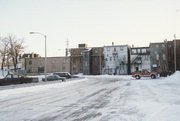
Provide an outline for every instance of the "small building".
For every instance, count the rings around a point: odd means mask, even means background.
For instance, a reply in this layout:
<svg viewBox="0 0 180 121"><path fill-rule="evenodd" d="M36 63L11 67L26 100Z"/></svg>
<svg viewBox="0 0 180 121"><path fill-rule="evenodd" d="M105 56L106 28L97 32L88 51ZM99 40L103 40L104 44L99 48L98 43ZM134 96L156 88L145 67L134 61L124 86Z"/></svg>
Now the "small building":
<svg viewBox="0 0 180 121"><path fill-rule="evenodd" d="M104 46L104 62L105 60L104 64L105 64L103 71L104 74L115 75L125 75L130 73L130 66L129 64L130 60L129 51L130 47L127 45L114 45L114 44L111 46Z"/></svg>
<svg viewBox="0 0 180 121"><path fill-rule="evenodd" d="M47 57L47 73L60 72L70 72L70 58L68 57ZM29 73L44 73L45 66L44 62L45 64L45 58L43 57L39 57L41 58L25 58L25 68L28 74Z"/></svg>
<svg viewBox="0 0 180 121"><path fill-rule="evenodd" d="M154 43L150 43L150 52L151 66L151 70L160 73L161 76L166 76L168 73L168 57L167 46L167 42L165 41L166 42Z"/></svg>
<svg viewBox="0 0 180 121"><path fill-rule="evenodd" d="M71 48L70 51L70 72L73 74L83 73L85 75L97 75L101 74L103 66L104 61L103 52L103 47L88 47L87 44L79 44L78 48Z"/></svg>
<svg viewBox="0 0 180 121"><path fill-rule="evenodd" d="M78 48L71 48L70 51L70 73L73 74L83 73L83 59L82 52L87 49L87 45L85 44L79 44Z"/></svg>
<svg viewBox="0 0 180 121"><path fill-rule="evenodd" d="M130 54L131 58L131 72L140 71L142 71L144 69L151 71L150 55L150 48L148 47L133 47L135 48L131 48Z"/></svg>
<svg viewBox="0 0 180 121"><path fill-rule="evenodd" d="M175 64L176 66L176 70L180 70L180 39L178 39L171 41L167 41L168 56L168 60L169 72L171 73L175 71ZM176 47L176 48L173 47L177 46ZM176 57L176 61L175 60ZM176 64L174 63L176 62Z"/></svg>
<svg viewBox="0 0 180 121"><path fill-rule="evenodd" d="M91 48L91 61L90 59L91 63L90 61L91 65L90 63L91 67L90 65L91 75L101 75L102 74L102 70L104 66L104 57L103 52L104 48L102 47L95 47Z"/></svg>

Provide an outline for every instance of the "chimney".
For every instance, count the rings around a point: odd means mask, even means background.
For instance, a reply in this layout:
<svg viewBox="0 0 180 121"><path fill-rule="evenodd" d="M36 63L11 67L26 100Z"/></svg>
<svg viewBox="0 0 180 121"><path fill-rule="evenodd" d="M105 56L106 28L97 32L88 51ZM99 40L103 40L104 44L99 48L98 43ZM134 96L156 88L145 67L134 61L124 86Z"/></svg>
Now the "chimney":
<svg viewBox="0 0 180 121"><path fill-rule="evenodd" d="M112 42L112 46L114 46L114 42Z"/></svg>

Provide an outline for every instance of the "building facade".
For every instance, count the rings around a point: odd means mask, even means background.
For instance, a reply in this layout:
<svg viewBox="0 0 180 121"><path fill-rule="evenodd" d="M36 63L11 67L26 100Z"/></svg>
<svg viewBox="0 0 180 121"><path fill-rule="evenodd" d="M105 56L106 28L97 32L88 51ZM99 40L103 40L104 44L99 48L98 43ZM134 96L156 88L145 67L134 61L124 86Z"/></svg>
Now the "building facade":
<svg viewBox="0 0 180 121"><path fill-rule="evenodd" d="M168 55L167 46L167 42L165 41L166 42L156 43L150 43L150 52L151 66L151 70L156 72L160 73L161 76L166 76L168 73Z"/></svg>
<svg viewBox="0 0 180 121"><path fill-rule="evenodd" d="M92 48L87 46L87 44L79 44L79 48L71 48L70 51L70 72L73 74L83 73L85 75L98 75L102 73L102 69L104 64L103 65L104 61L103 52L103 47L92 47Z"/></svg>
<svg viewBox="0 0 180 121"><path fill-rule="evenodd" d="M71 48L70 51L70 73L73 74L83 73L83 58L82 53L85 49L86 51L87 46L85 43L83 47L83 44L79 44L78 48Z"/></svg>
<svg viewBox="0 0 180 121"><path fill-rule="evenodd" d="M104 46L104 60L105 65L103 71L104 74L115 75L122 75L129 74L130 72L130 68L129 61L130 63L129 48L131 48L127 45L114 45L110 46Z"/></svg>
<svg viewBox="0 0 180 121"><path fill-rule="evenodd" d="M142 71L142 69L147 69L145 70L151 71L150 55L150 48L148 47L138 47L134 48L131 48L130 54L131 58L131 72L140 71Z"/></svg>
<svg viewBox="0 0 180 121"><path fill-rule="evenodd" d="M82 60L83 64L82 62L83 66L83 68L82 66L83 70L83 74L86 75L90 75L90 70L91 62L90 64L91 56L91 48L89 48L82 51L82 56L83 62Z"/></svg>
<svg viewBox="0 0 180 121"><path fill-rule="evenodd" d="M47 73L60 72L70 72L70 58L68 57L47 57ZM45 58L43 57L39 58L25 58L25 68L28 74L29 73L44 73L44 67L45 69L44 65L45 66L44 64L45 60L44 62Z"/></svg>
<svg viewBox="0 0 180 121"><path fill-rule="evenodd" d="M101 75L102 74L102 70L104 67L104 57L103 52L104 48L102 47L94 47L92 48L91 49L91 63L90 61L91 64L90 69L91 67L90 71L91 69L91 74L94 75Z"/></svg>

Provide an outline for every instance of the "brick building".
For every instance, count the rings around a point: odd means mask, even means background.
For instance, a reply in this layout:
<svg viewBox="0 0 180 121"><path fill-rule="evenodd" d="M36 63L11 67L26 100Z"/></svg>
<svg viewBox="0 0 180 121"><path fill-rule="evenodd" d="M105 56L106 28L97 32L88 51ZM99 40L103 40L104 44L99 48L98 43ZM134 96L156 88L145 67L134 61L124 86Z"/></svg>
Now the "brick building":
<svg viewBox="0 0 180 121"><path fill-rule="evenodd" d="M130 51L131 59L131 72L139 71L143 71L141 70L144 69L151 71L150 60L150 48L148 47L134 47L136 48L131 48L131 53Z"/></svg>
<svg viewBox="0 0 180 121"><path fill-rule="evenodd" d="M70 58L68 57L47 57L47 73L60 72L70 72ZM44 62L45 58L43 57L39 57L41 58L25 58L25 68L28 73L44 73Z"/></svg>
<svg viewBox="0 0 180 121"><path fill-rule="evenodd" d="M87 46L87 44L79 44L78 48L71 48L70 51L70 72L73 74L84 73L82 74L89 75L96 75L101 74L103 66L104 61L103 54L103 47L92 47L92 48Z"/></svg>

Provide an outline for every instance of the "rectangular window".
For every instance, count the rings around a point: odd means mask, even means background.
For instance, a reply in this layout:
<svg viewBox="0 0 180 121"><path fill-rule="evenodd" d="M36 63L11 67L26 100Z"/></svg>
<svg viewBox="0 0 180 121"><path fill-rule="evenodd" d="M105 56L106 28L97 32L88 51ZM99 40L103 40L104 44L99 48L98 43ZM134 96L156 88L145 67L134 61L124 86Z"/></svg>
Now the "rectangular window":
<svg viewBox="0 0 180 121"><path fill-rule="evenodd" d="M142 51L141 49L142 53L146 53L147 52L146 49L142 49Z"/></svg>
<svg viewBox="0 0 180 121"><path fill-rule="evenodd" d="M132 54L136 54L137 53L137 49L131 49Z"/></svg>
<svg viewBox="0 0 180 121"><path fill-rule="evenodd" d="M29 61L30 66L32 63L32 61Z"/></svg>
<svg viewBox="0 0 180 121"><path fill-rule="evenodd" d="M141 53L141 49L138 49L138 53Z"/></svg>
<svg viewBox="0 0 180 121"><path fill-rule="evenodd" d="M156 60L159 60L159 54L156 54Z"/></svg>
<svg viewBox="0 0 180 121"><path fill-rule="evenodd" d="M163 60L166 60L166 56L167 55L163 54Z"/></svg>
<svg viewBox="0 0 180 121"><path fill-rule="evenodd" d="M112 61L112 57L110 57L110 61Z"/></svg>
<svg viewBox="0 0 180 121"><path fill-rule="evenodd" d="M162 47L165 48L165 46L166 45L162 44Z"/></svg>
<svg viewBox="0 0 180 121"><path fill-rule="evenodd" d="M123 51L124 50L123 47L120 47L120 51Z"/></svg>

